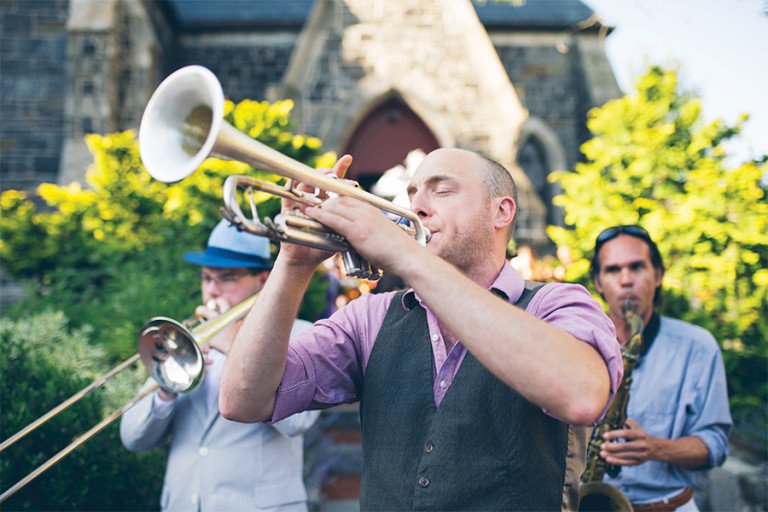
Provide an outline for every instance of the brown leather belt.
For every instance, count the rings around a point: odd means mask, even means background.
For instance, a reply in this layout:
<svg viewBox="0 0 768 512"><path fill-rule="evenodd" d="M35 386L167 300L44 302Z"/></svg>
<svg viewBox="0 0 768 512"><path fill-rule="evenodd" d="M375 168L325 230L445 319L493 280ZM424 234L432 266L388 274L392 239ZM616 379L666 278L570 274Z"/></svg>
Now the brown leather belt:
<svg viewBox="0 0 768 512"><path fill-rule="evenodd" d="M693 487L688 487L679 494L670 498L665 501L660 501L651 503L639 504L633 504L634 512L672 512L682 505L688 502L693 496Z"/></svg>

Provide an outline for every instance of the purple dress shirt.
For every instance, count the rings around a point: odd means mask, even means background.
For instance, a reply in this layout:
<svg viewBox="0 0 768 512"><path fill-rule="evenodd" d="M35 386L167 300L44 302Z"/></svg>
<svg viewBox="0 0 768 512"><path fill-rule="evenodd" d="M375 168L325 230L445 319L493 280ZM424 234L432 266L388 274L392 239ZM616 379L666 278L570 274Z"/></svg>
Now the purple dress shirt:
<svg viewBox="0 0 768 512"><path fill-rule="evenodd" d="M277 392L272 421L278 421L295 413L309 409L325 408L359 400L357 390L364 377L369 357L389 306L396 292L379 294L367 294L351 302L327 319L322 320L290 341L285 372ZM623 369L620 347L611 321L583 286L571 284L551 283L541 288L526 308L527 312L595 347L605 361L611 379L611 393L605 409L611 402L622 377ZM433 391L436 407L440 404L457 373L467 351L459 339L448 354L438 326L438 319L413 291L409 290L403 298L404 304L412 303L408 298L410 293L426 311L433 355ZM524 279L506 262L490 289L513 304L518 300L524 290Z"/></svg>

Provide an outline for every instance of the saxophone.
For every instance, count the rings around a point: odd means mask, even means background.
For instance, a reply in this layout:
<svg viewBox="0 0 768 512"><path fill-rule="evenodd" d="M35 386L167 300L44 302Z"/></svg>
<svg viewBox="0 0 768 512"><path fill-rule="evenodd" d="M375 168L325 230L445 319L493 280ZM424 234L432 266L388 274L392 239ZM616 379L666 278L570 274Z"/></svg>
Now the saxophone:
<svg viewBox="0 0 768 512"><path fill-rule="evenodd" d="M632 372L639 358L642 344L643 321L637 313L637 304L627 298L623 305L622 312L630 327L630 338L622 353L623 358L624 376L613 401L602 420L593 430L587 449L587 461L585 470L581 478L579 511L599 510L632 511L632 505L626 496L614 487L602 482L605 472L614 477L621 472L621 466L610 465L600 455L600 450L604 442L603 433L624 427L627 419L627 410L632 380Z"/></svg>

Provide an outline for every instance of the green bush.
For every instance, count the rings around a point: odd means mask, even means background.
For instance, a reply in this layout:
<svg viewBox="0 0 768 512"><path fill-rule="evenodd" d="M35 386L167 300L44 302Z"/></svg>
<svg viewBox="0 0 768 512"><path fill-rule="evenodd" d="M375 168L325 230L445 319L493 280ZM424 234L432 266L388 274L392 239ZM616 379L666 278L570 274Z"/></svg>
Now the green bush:
<svg viewBox="0 0 768 512"><path fill-rule="evenodd" d="M0 318L0 376L0 401L3 418L0 428L2 439L6 439L84 387L109 369L104 350L83 342L93 336L90 328L70 329L64 314L48 312L13 321ZM164 465L162 453L132 454L122 448L116 422L104 431L96 435L14 494L3 506L4 510L148 510L158 508ZM130 372L121 379L114 379L107 388L94 391L7 449L0 460L0 481L4 492L87 431L125 402L125 397L135 391L138 372Z"/></svg>

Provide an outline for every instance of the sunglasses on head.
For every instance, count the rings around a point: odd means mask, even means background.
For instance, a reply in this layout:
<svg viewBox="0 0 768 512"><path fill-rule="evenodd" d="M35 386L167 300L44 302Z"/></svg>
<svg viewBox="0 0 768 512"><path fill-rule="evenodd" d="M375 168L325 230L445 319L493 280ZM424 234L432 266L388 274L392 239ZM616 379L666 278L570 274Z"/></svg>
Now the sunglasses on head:
<svg viewBox="0 0 768 512"><path fill-rule="evenodd" d="M643 227L636 225L621 225L610 227L602 231L597 237L595 243L596 247L601 245L607 241L612 239L621 234L626 234L644 239L645 240L650 241L651 239L649 234Z"/></svg>

